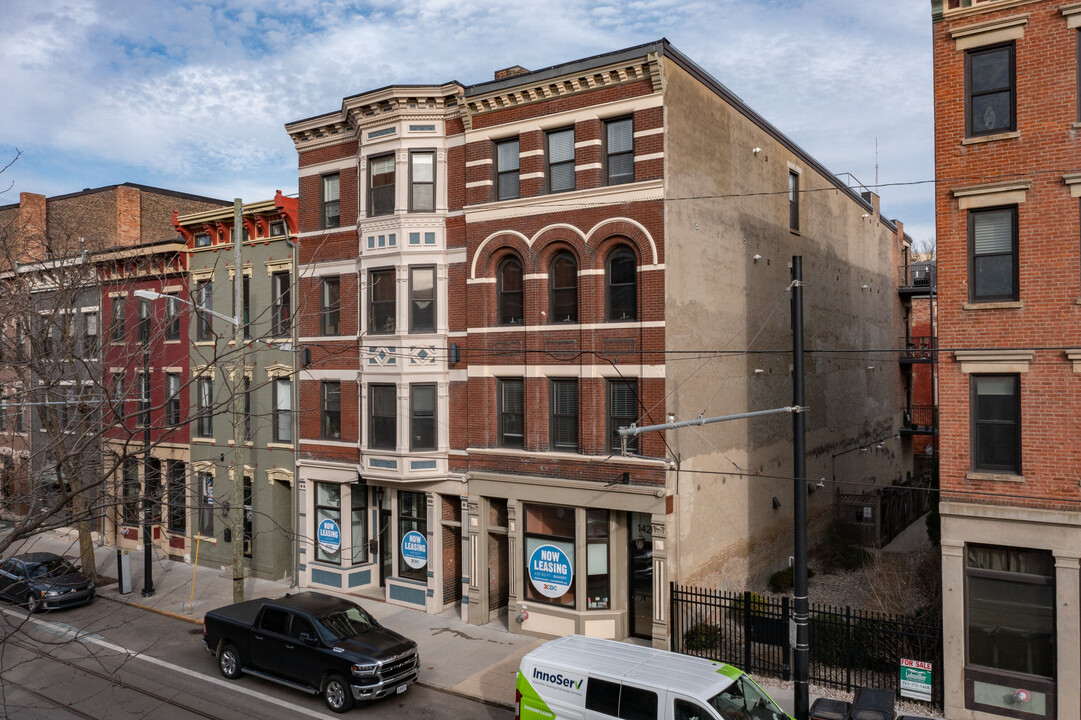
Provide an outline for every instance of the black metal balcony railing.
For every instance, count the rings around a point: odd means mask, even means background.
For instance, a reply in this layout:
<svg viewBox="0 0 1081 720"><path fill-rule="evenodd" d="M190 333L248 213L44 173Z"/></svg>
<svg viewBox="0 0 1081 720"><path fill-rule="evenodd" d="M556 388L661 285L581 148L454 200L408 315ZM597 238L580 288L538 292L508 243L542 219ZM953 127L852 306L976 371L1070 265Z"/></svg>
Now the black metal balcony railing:
<svg viewBox="0 0 1081 720"><path fill-rule="evenodd" d="M903 265L898 267L898 279L900 288L925 288L930 289L936 287L937 277L936 266L925 264L918 264L916 265Z"/></svg>
<svg viewBox="0 0 1081 720"><path fill-rule="evenodd" d="M911 336L900 338L900 361L930 361L934 359L935 352L937 349L937 339L933 336Z"/></svg>
<svg viewBox="0 0 1081 720"><path fill-rule="evenodd" d="M904 409L903 414L903 428L910 431L917 431L930 432L935 428L936 420L936 407L932 405L913 405Z"/></svg>

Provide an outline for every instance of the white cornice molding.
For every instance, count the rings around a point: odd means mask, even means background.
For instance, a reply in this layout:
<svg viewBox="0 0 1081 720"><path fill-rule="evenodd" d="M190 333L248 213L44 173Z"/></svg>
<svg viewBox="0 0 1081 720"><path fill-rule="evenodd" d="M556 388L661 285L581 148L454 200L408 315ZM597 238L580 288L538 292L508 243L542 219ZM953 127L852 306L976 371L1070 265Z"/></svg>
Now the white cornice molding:
<svg viewBox="0 0 1081 720"><path fill-rule="evenodd" d="M959 51L1022 38L1029 18L1028 14L1022 14L963 26L950 31L951 36L955 43L955 49Z"/></svg>
<svg viewBox="0 0 1081 720"><path fill-rule="evenodd" d="M1011 373L1027 373L1030 368L1035 354L1034 350L1023 349L1007 350L959 350L954 352L954 358L960 364L962 374Z"/></svg>
<svg viewBox="0 0 1081 720"><path fill-rule="evenodd" d="M1032 180L1017 180L983 184L952 189L951 193L958 202L958 209L962 210L1001 205L1018 204L1025 203L1026 195L1032 184Z"/></svg>

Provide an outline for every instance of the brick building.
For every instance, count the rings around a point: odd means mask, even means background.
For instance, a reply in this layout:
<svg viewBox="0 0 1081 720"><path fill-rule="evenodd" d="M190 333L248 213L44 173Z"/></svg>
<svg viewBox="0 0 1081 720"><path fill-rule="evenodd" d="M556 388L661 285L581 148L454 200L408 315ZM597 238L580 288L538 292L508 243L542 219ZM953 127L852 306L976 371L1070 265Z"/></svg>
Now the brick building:
<svg viewBox="0 0 1081 720"><path fill-rule="evenodd" d="M9 416L0 422L0 463L4 473L2 511L20 518L47 497L51 486L74 485L63 473L77 473L93 491L84 498L93 517L102 518L111 511L112 491L100 493L103 408L107 374L102 362L102 280L98 272L103 261L111 264L123 255L135 268L146 247L153 256L176 236L168 221L175 207L194 212L224 204L212 198L128 183L50 197L21 192L19 203L0 207L0 236L3 248L4 290L0 324L4 329L3 363L0 375ZM135 281L114 276L111 282L126 285Z"/></svg>
<svg viewBox="0 0 1081 720"><path fill-rule="evenodd" d="M1081 196L1081 107L1078 102L1081 3L1070 0L936 0L932 2L935 94L936 199L940 342L945 351L940 362L940 425L946 714L952 718L1081 718L1081 487L1081 298L1079 203Z"/></svg>
<svg viewBox="0 0 1081 720"><path fill-rule="evenodd" d="M877 197L856 193L664 40L532 72L515 66L478 85L395 86L345 98L341 110L286 125L300 154L300 338L307 363L300 369L300 444L302 585L381 590L389 600L437 611L453 607L474 624L529 611L512 629L543 636L578 632L609 637L641 636L663 646L668 638L668 581L741 587L785 566L791 551L791 419L788 415L642 435L623 448L616 429L785 406L790 402L789 260L799 253L808 272L807 347L817 352L808 371L808 476L857 491L900 478L911 465L911 442L900 434L905 399L900 365L829 356L828 350L891 347L905 332L896 270L907 242L900 224L880 217ZM320 329L327 279L341 287L339 332L330 337ZM831 510L831 491L812 495L810 509L820 529ZM830 453L860 445L874 450L843 466Z"/></svg>

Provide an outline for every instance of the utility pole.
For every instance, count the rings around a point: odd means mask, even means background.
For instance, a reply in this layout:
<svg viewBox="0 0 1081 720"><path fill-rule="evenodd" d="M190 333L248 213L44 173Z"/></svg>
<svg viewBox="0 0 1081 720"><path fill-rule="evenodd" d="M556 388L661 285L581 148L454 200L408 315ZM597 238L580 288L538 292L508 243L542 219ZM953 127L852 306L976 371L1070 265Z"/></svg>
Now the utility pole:
<svg viewBox="0 0 1081 720"><path fill-rule="evenodd" d="M809 720L809 613L807 579L807 506L805 445L806 437L804 395L804 351L803 338L802 255L792 257L791 316L793 340L793 448L794 552L794 599L793 618L796 628L796 643L793 660L795 684L795 720Z"/></svg>
<svg viewBox="0 0 1081 720"><path fill-rule="evenodd" d="M149 308L145 319L140 316L140 332L147 333L143 341L142 356L143 372L140 382L140 411L139 418L143 425L144 456L143 461L143 525L142 529L144 548L144 586L141 593L143 597L152 597L155 593L152 575L152 518L153 500L151 496L152 490L150 484L151 473L150 388L150 365L149 361L151 334L142 323L149 323Z"/></svg>
<svg viewBox="0 0 1081 720"><path fill-rule="evenodd" d="M243 200L235 197L233 226L234 246L234 311L235 319L233 339L234 354L232 391L233 417L233 446L232 499L229 509L232 541L233 579L233 603L244 601L244 543L243 522L245 509L244 504L244 431L245 425L243 417L245 367L243 301L243 266L241 260L241 251L243 239L243 226L242 222Z"/></svg>

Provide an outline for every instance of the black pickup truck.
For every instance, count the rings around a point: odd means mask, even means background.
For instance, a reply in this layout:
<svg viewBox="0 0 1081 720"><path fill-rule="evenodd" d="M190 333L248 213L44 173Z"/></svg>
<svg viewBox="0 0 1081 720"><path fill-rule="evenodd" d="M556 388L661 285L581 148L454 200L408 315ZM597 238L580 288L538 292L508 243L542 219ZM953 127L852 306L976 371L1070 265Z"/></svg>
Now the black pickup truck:
<svg viewBox="0 0 1081 720"><path fill-rule="evenodd" d="M277 600L257 599L230 605L208 612L204 619L203 643L208 652L217 658L222 675L233 680L244 672L313 694L322 694L328 707L335 712L346 712L359 700L378 699L390 694L403 692L419 677L419 656L416 643L384 627L360 606L347 600L315 591L283 596Z"/></svg>

